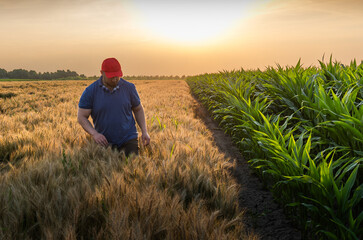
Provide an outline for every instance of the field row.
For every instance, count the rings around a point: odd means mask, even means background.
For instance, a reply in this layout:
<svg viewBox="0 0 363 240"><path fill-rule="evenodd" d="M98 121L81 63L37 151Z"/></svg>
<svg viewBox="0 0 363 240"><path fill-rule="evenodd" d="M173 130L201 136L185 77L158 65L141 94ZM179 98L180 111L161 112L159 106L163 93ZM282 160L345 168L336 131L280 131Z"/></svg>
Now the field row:
<svg viewBox="0 0 363 240"><path fill-rule="evenodd" d="M301 225L308 237L315 239L325 238L334 239L363 239L363 210L362 206L363 190L362 166L363 158L363 63L359 65L353 60L348 67L331 60L327 63L320 62L320 68L313 67L303 68L299 61L296 66L269 68L264 71L235 71L201 75L186 79L193 91L208 107L220 124L232 137L253 167L270 187L277 199L286 206L286 210L290 212Z"/></svg>

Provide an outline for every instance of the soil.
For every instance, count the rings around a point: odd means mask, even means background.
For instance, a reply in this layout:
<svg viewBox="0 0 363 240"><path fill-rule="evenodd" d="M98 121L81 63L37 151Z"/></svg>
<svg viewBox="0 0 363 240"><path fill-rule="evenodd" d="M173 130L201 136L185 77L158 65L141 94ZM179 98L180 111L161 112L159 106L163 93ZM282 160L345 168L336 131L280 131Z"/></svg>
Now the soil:
<svg viewBox="0 0 363 240"><path fill-rule="evenodd" d="M196 103L194 109L195 116L203 121L207 127L212 133L216 144L220 151L222 152L234 162L237 164L233 174L240 186L239 199L239 205L244 212L245 210L245 226L248 232L254 233L264 240L299 240L303 238L301 233L284 214L282 207L275 202L271 192L263 186L264 185L253 172L250 168L249 165L232 141L231 137L225 134L223 130L219 127L217 122L211 117L207 109L194 97L197 102Z"/></svg>

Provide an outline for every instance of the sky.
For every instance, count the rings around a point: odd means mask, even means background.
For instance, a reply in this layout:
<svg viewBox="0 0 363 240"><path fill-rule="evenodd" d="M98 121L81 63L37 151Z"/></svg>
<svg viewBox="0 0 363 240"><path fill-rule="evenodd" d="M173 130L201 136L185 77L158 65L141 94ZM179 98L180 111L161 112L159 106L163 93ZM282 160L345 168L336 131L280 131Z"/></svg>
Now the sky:
<svg viewBox="0 0 363 240"><path fill-rule="evenodd" d="M0 67L9 71L20 68L40 72L51 72L68 69L87 76L99 75L102 61L110 56L119 59L124 75L192 75L230 70L249 69L264 69L269 66L285 65L295 65L300 58L304 66L317 65L324 55L326 60L332 55L334 59L348 65L355 58L359 63L363 58L363 0L355 0L201 0L51 0L0 0Z"/></svg>

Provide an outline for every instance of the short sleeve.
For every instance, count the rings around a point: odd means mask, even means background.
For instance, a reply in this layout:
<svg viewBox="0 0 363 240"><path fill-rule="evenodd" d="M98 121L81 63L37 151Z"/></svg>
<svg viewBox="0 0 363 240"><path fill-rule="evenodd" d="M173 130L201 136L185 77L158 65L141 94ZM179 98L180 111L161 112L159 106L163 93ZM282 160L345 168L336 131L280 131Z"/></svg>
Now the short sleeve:
<svg viewBox="0 0 363 240"><path fill-rule="evenodd" d="M89 88L86 88L83 93L80 99L79 104L79 108L86 109L92 109L93 107L93 97Z"/></svg>
<svg viewBox="0 0 363 240"><path fill-rule="evenodd" d="M133 84L132 83L130 90L131 90L130 92L131 104L132 108L136 107L140 105L140 98L136 89L135 85Z"/></svg>

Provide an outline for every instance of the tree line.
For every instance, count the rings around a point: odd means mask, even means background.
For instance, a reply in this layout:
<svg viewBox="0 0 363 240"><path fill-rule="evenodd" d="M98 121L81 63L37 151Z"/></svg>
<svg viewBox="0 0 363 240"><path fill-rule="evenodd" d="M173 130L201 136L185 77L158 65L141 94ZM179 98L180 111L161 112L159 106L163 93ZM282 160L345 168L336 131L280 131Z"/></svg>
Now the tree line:
<svg viewBox="0 0 363 240"><path fill-rule="evenodd" d="M66 79L86 79L95 80L99 78L99 76L94 76L88 77L83 74L78 74L77 72L68 70L58 70L55 72L48 72L40 73L42 72L37 73L36 71L32 70L29 71L24 69L15 69L8 72L7 70L0 68L0 79L36 79L43 80ZM175 80L184 79L188 76L182 75L183 76L173 75L153 75L155 76L147 75L131 75L122 77L127 80Z"/></svg>
<svg viewBox="0 0 363 240"><path fill-rule="evenodd" d="M55 72L48 72L40 73L42 72L37 73L36 71L32 70L29 71L24 69L15 69L9 72L4 69L0 68L0 79L37 79L41 80L62 79L87 79L87 77L83 74L78 74L77 72L68 70L67 71L63 70L58 70Z"/></svg>

